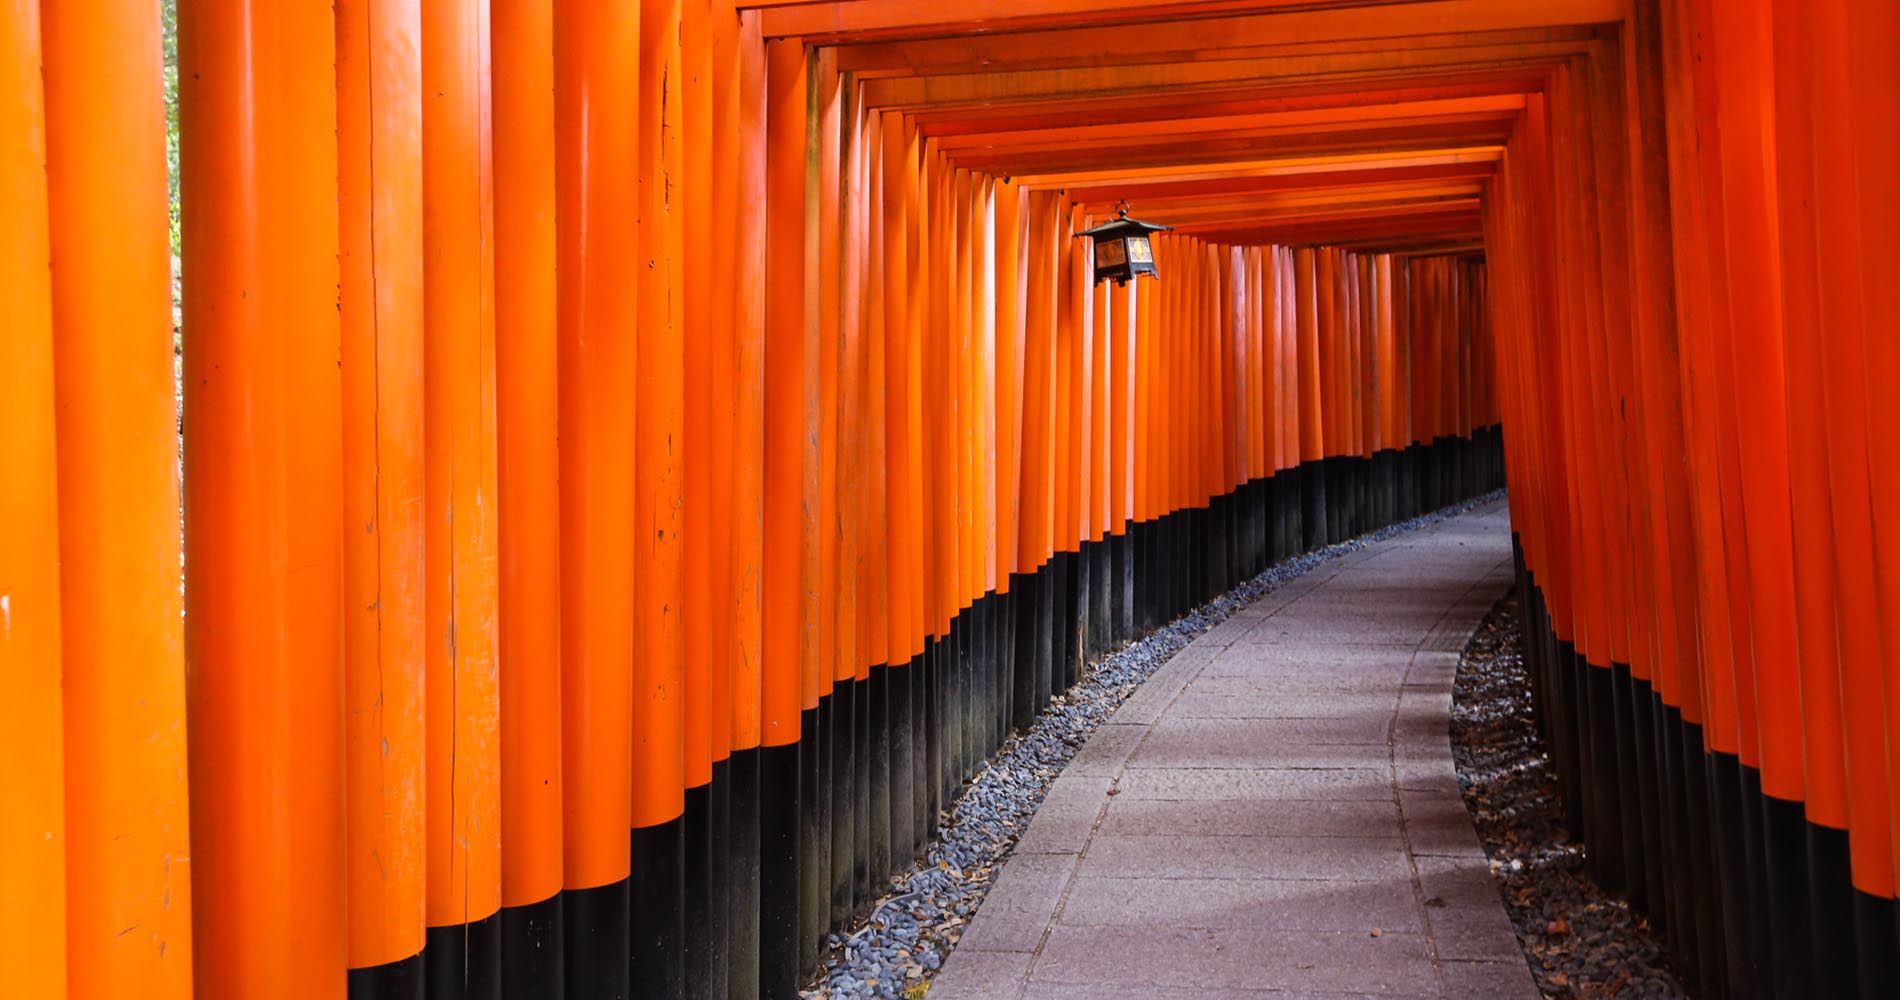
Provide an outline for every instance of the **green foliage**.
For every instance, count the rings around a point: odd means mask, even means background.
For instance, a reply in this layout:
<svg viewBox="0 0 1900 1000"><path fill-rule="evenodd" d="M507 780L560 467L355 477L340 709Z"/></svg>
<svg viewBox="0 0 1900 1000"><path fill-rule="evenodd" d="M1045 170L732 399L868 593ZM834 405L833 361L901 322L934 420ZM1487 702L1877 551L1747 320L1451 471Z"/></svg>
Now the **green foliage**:
<svg viewBox="0 0 1900 1000"><path fill-rule="evenodd" d="M169 187L170 232L171 250L174 257L180 253L181 241L179 165L179 119L177 29L177 0L161 0L162 24L164 89L167 129L167 156Z"/></svg>

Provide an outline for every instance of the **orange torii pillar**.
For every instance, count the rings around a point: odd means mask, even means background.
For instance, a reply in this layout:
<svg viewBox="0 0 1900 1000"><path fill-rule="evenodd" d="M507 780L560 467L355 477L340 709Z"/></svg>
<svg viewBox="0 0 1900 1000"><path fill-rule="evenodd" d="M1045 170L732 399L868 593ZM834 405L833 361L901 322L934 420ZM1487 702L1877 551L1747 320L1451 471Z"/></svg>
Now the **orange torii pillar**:
<svg viewBox="0 0 1900 1000"><path fill-rule="evenodd" d="M1095 285L1092 278L1092 261L1083 243L1077 255L1085 292L1090 297L1087 313L1090 319L1088 401L1087 488L1084 500L1086 519L1083 547L1087 569L1088 590L1084 596L1087 606L1083 651L1085 663L1097 663L1112 645L1111 580L1112 546L1108 541L1109 438L1110 348L1110 284Z"/></svg>
<svg viewBox="0 0 1900 1000"><path fill-rule="evenodd" d="M20 695L6 711L7 747L15 752L7 785L6 856L0 910L7 959L23 970L20 989L35 995L147 994L162 998L189 997L193 988L193 875L187 783L185 634L181 619L176 429L157 10L116 0L14 5L0 34L0 69L10 84L0 116L14 138L0 163L10 224L3 270L9 327L5 335L6 500L12 551L0 559L0 663Z"/></svg>
<svg viewBox="0 0 1900 1000"><path fill-rule="evenodd" d="M1080 597L1084 585L1079 564L1079 488L1082 428L1083 366L1088 353L1084 341L1088 333L1084 287L1078 278L1073 227L1074 210L1060 201L1053 236L1055 259L1052 290L1055 325L1055 392L1052 410L1053 528L1050 568L1053 596L1051 694L1058 694L1074 684L1079 674L1080 630L1085 606Z"/></svg>
<svg viewBox="0 0 1900 1000"><path fill-rule="evenodd" d="M346 877L351 993L412 993L424 983L425 883L425 750L424 495L423 162L420 4L347 2L337 5L337 121L341 282L338 295L342 334L343 520L361 529L343 532L343 621L346 722Z"/></svg>
<svg viewBox="0 0 1900 1000"><path fill-rule="evenodd" d="M922 691L923 615L921 576L921 365L918 321L923 305L916 282L919 267L915 228L917 164L917 137L899 113L887 112L880 126L884 241L883 260L886 455L887 585L890 589L889 656L896 668L889 676L892 856L920 851L930 832L922 807Z"/></svg>
<svg viewBox="0 0 1900 1000"><path fill-rule="evenodd" d="M1282 521L1283 552L1287 557L1304 550L1306 538L1306 472L1301 463L1303 424L1302 370L1300 362L1300 297L1298 293L1295 250L1278 246L1275 250L1275 295L1276 301L1275 334L1279 347L1275 376L1280 403L1277 411L1278 443L1277 476L1285 476L1276 486L1275 492Z"/></svg>
<svg viewBox="0 0 1900 1000"><path fill-rule="evenodd" d="M639 12L632 3L556 6L554 28L556 229L560 500L560 590L565 977L570 982L587 982L606 995L628 996L629 873L632 787L631 668L634 652L634 498L638 298L629 274L637 273L637 142L631 123L639 116Z"/></svg>
<svg viewBox="0 0 1900 1000"><path fill-rule="evenodd" d="M840 77L830 69L826 50L806 49L804 91L809 102L805 125L803 190L809 216L804 233L802 315L814 355L813 381L806 386L813 405L811 434L804 440L812 493L806 586L801 595L799 853L798 945L801 970L816 967L830 920L833 814L832 751L836 744L833 690L837 683L836 638L838 543L836 455L838 246L836 175L838 170Z"/></svg>
<svg viewBox="0 0 1900 1000"><path fill-rule="evenodd" d="M461 0L425 4L422 19L424 272L425 482L424 486L425 622L427 670L425 742L427 867L425 968L430 996L500 996L500 842L499 679L496 630L498 555L497 522L486 511L498 491L495 442L493 198L487 8Z"/></svg>
<svg viewBox="0 0 1900 1000"><path fill-rule="evenodd" d="M1046 705L1051 692L1053 589L1049 573L1043 572L1049 557L1049 538L1054 525L1052 497L1054 474L1051 453L1051 414L1056 380L1054 299L1053 292L1056 260L1053 231L1055 220L1053 195L1031 190L1026 196L1020 224L1024 230L1022 268L1026 276L1024 288L1024 331L1020 367L1024 374L1021 391L1018 567L1024 578L1012 591L1019 594L1016 645L1016 679L1012 689L1012 713L1016 727L1028 727Z"/></svg>
<svg viewBox="0 0 1900 1000"><path fill-rule="evenodd" d="M720 191L731 191L734 209L731 230L734 234L729 323L731 328L730 521L726 605L729 621L726 655L730 672L730 775L732 789L727 880L729 933L728 997L751 1000L762 993L762 823L766 793L761 777L768 756L786 751L766 749L762 616L762 572L765 499L764 424L767 390L764 361L766 256L763 214L742 207L764 204L766 193L766 65L757 12L748 12L733 26L717 18L715 79L725 76L734 88L718 103L737 128L730 185L718 185Z"/></svg>
<svg viewBox="0 0 1900 1000"><path fill-rule="evenodd" d="M762 746L760 776L760 974L762 995L776 997L795 994L800 975L801 793L801 742L811 721L805 707L805 673L817 669L818 457L810 447L817 433L818 355L815 318L808 314L807 262L815 257L815 208L807 194L806 151L809 146L806 53L799 41L766 42L765 244L781 251L765 255L764 346L772 361L766 372L764 404L764 546L762 568Z"/></svg>
<svg viewBox="0 0 1900 1000"><path fill-rule="evenodd" d="M41 66L42 37L37 3L27 3L0 25L0 131L17 138L0 156L0 214L11 220L11 237L0 245L0 311L13 318L10 333L0 340L0 448L23 487L0 491L0 515L19 535L0 552L0 670L14 680L11 696L0 704L0 747L14 763L0 780L9 811L0 825L0 850L8 860L10 876L0 891L0 957L26 995L66 996L68 951L59 552L53 327L46 165L46 125ZM188 971L172 995L188 995Z"/></svg>
<svg viewBox="0 0 1900 1000"><path fill-rule="evenodd" d="M688 997L726 999L730 988L731 952L731 745L732 504L735 314L731 301L714 292L723 279L736 277L738 204L730 197L714 197L714 191L732 192L738 180L739 20L731 16L713 17L710 0L686 0L680 26L682 93L680 139L684 166L674 185L683 195L682 267L685 377L683 572L685 718L684 737L684 978Z"/></svg>
<svg viewBox="0 0 1900 1000"><path fill-rule="evenodd" d="M891 586L890 548L894 537L888 511L890 487L886 315L886 224L883 113L868 112L862 125L864 150L860 181L867 195L859 221L863 237L862 354L860 376L864 387L861 515L866 533L860 548L859 587L867 606L858 621L858 640L866 667L865 692L868 742L859 745L865 756L863 807L867 814L861 831L868 840L857 892L866 899L876 899L878 887L899 859L893 843L894 677L901 664L900 645L893 638L896 599Z"/></svg>
<svg viewBox="0 0 1900 1000"><path fill-rule="evenodd" d="M682 179L680 0L641 4L637 168L636 266L639 319L634 373L637 384L633 521L635 654L632 661L632 773L630 894L634 902L630 923L631 997L679 997L684 991L684 861L685 715L682 551L685 357L681 286L683 204L672 187Z"/></svg>
<svg viewBox="0 0 1900 1000"><path fill-rule="evenodd" d="M184 256L193 263L185 280L185 407L186 553L193 572L187 603L192 824L193 949L196 990L206 996L341 997L346 959L343 782L344 738L340 571L342 508L336 100L332 11L327 7L251 3L220 6L189 4L179 13Z"/></svg>
<svg viewBox="0 0 1900 1000"><path fill-rule="evenodd" d="M811 878L809 902L801 900L802 946L810 949L807 962L816 963L826 930L845 919L839 896L849 892L849 792L852 653L855 573L846 574L849 523L846 502L852 491L846 484L849 461L839 451L847 433L843 413L850 390L842 365L851 352L843 312L849 246L840 193L845 168L843 79L829 69L829 56L821 50L818 82L818 163L814 181L818 207L817 310L819 357L819 586L817 616L818 666L808 677L808 698L815 698L816 737L803 761L811 781L806 799L815 810L807 848L814 863L800 871Z"/></svg>
<svg viewBox="0 0 1900 1000"><path fill-rule="evenodd" d="M1134 481L1136 344L1134 334L1138 305L1139 283L1132 285L1116 285L1108 289L1109 373L1108 494L1111 597L1109 642L1116 645L1137 635L1134 617L1134 584L1135 576L1134 535L1129 531L1133 517Z"/></svg>
<svg viewBox="0 0 1900 1000"><path fill-rule="evenodd" d="M1296 324L1295 343L1298 405L1297 421L1299 440L1298 461L1302 468L1302 548L1308 552L1331 542L1325 477L1322 462L1325 453L1322 396L1323 392L1319 344L1324 334L1320 327L1320 279L1317 260L1321 255L1310 249L1302 248L1295 251L1293 289Z"/></svg>
<svg viewBox="0 0 1900 1000"><path fill-rule="evenodd" d="M564 986L562 713L559 428L560 401L557 253L555 26L552 5L515 2L492 5L496 360L495 364L498 483L500 720L501 939L503 996L552 996Z"/></svg>

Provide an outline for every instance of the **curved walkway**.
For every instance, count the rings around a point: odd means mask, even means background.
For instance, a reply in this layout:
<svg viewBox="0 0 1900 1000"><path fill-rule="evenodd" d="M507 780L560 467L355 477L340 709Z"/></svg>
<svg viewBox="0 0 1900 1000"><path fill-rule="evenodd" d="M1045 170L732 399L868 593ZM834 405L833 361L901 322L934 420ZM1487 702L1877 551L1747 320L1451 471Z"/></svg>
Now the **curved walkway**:
<svg viewBox="0 0 1900 1000"><path fill-rule="evenodd" d="M1447 735L1453 676L1465 640L1512 580L1508 511L1501 501L1323 564L1204 634L1161 669L1095 734L1057 781L931 991L930 1000L1076 1000L1117 997L1169 1000L1288 997L1532 998L1538 996L1459 793Z"/></svg>

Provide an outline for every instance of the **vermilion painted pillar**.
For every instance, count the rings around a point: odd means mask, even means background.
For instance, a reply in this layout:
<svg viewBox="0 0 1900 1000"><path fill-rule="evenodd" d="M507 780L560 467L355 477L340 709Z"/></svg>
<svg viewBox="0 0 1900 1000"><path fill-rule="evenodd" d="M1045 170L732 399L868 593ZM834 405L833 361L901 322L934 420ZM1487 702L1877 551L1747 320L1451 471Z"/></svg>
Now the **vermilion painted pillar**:
<svg viewBox="0 0 1900 1000"><path fill-rule="evenodd" d="M729 430L731 527L725 597L729 628L726 650L730 677L729 741L732 751L728 913L730 925L728 996L736 1000L759 997L762 980L761 823L766 795L761 776L768 751L762 747L762 698L761 569L764 517L764 299L766 262L762 205L766 190L766 65L757 12L747 12L737 24L717 31L718 75L728 78L734 89L722 104L737 130L731 160L731 229L733 240L730 304L732 396Z"/></svg>
<svg viewBox="0 0 1900 1000"><path fill-rule="evenodd" d="M352 993L412 992L423 980L425 864L424 716L427 633L424 618L424 416L421 8L414 0L339 3L336 17L342 352L344 512L344 582L348 925Z"/></svg>
<svg viewBox="0 0 1900 1000"><path fill-rule="evenodd" d="M1883 249L1900 240L1900 138L1880 124L1900 113L1900 97L1895 94L1896 65L1880 56L1900 38L1900 13L1874 0L1848 2L1842 31L1829 40L1845 47L1853 132L1851 157L1860 219L1859 286L1864 329L1865 364L1862 373L1867 410L1868 476L1875 521L1875 569L1883 663L1889 673L1885 702L1888 731L1887 783L1894 830L1900 831L1900 739L1895 739L1895 719L1900 717L1900 687L1890 675L1900 664L1900 536L1881 529L1878 518L1900 500L1900 462L1885 445L1900 428L1900 395L1890 389L1900 372L1900 347L1891 325L1900 305L1900 291L1882 273ZM1900 875L1900 836L1891 837L1895 872Z"/></svg>
<svg viewBox="0 0 1900 1000"><path fill-rule="evenodd" d="M925 825L916 814L916 721L913 706L922 642L915 541L913 457L916 453L915 392L911 377L914 346L912 267L915 166L911 158L912 138L900 113L883 113L879 127L883 245L882 249L884 366L885 492L884 517L887 523L888 652L893 668L888 677L887 703L890 715L890 822L893 859L915 849Z"/></svg>
<svg viewBox="0 0 1900 1000"><path fill-rule="evenodd" d="M61 535L59 543L66 788L67 930L69 988L77 995L136 990L158 997L183 997L190 989L189 827L186 783L185 664L180 608L178 477L163 134L159 18L147 5L102 1L43 5L46 191L48 207Z"/></svg>
<svg viewBox="0 0 1900 1000"><path fill-rule="evenodd" d="M0 242L0 312L12 317L9 335L0 339L0 452L9 456L9 474L24 486L0 491L0 518L19 532L17 542L0 551L0 672L15 680L12 694L0 707L0 750L16 762L0 781L10 811L0 825L0 855L9 859L10 877L0 892L0 959L25 995L64 996L67 984L66 855L60 617L58 473L55 426L53 321L46 181L46 127L41 74L41 38L38 0L17 0L0 19L0 132L16 137L0 155L0 215L12 220L9 238Z"/></svg>
<svg viewBox="0 0 1900 1000"><path fill-rule="evenodd" d="M160 997L183 997L190 989L189 837L184 729L184 655L180 605L177 449L162 123L157 12L131 4L87 1L43 8L45 185L49 224L56 418L58 439L60 624L64 698L68 985L77 994L138 990Z"/></svg>
<svg viewBox="0 0 1900 1000"><path fill-rule="evenodd" d="M816 661L816 589L818 562L818 457L810 446L817 433L818 356L814 315L808 312L807 262L814 258L816 234L807 197L807 58L800 41L766 42L765 280L764 345L769 358L764 395L764 545L762 569L762 741L768 750L761 760L761 992L772 997L795 991L799 968L799 759L805 672Z"/></svg>
<svg viewBox="0 0 1900 1000"><path fill-rule="evenodd" d="M862 303L859 314L861 350L857 375L863 387L860 514L862 522L857 583L860 595L857 641L861 654L865 710L860 748L866 751L859 831L864 835L856 889L860 896L875 898L878 887L898 863L892 845L892 791L895 673L902 661L892 641L889 547L892 527L888 510L889 468L887 358L886 330L886 240L892 236L885 224L885 182L882 113L860 109L859 139L863 146L858 178L867 195L857 220L860 237Z"/></svg>
<svg viewBox="0 0 1900 1000"><path fill-rule="evenodd" d="M1799 651L1798 659L1786 665L1799 686L1805 789L1801 818L1837 833L1848 825L1837 614L1831 516L1828 499L1824 351L1785 335L1776 337L1782 350L1779 363L1763 366L1782 371L1786 428L1781 460L1786 463L1790 545L1791 642ZM1814 170L1812 129L1806 109L1812 103L1812 47L1808 17L1773 12L1778 196L1775 200L1783 329L1819 329L1820 293L1812 199L1779 197L1779 190L1812 191ZM1832 941L1851 942L1845 918L1826 935L1810 935L1817 946L1809 974L1828 977L1811 981L1841 990L1832 978L1852 967L1852 953L1831 953ZM1817 869L1809 874L1814 884L1844 891L1844 873ZM1847 862L1843 843L1833 859L1823 850L1813 858L1822 865ZM1815 909L1816 923L1831 922L1833 916ZM1852 917L1843 895L1839 917Z"/></svg>
<svg viewBox="0 0 1900 1000"><path fill-rule="evenodd" d="M722 99L737 94L737 81L729 70L716 77L715 26L708 0L688 0L683 4L679 31L681 88L680 129L682 171L677 182L683 253L676 282L683 296L684 416L682 543L682 634L684 695L683 972L688 997L725 997L728 988L727 863L730 787L725 775L729 743L728 600L723 597L729 576L729 493L713 484L729 482L732 398L731 310L729 301L715 299L713 289L733 272L732 214L718 215L715 200L736 209L730 197L715 198L716 168L725 170L725 191L730 193L736 172L737 107L721 108ZM721 13L729 28L728 55L736 55L737 17Z"/></svg>
<svg viewBox="0 0 1900 1000"><path fill-rule="evenodd" d="M557 343L561 547L560 551L565 972L569 981L596 984L604 993L626 995L632 772L631 689L634 645L634 483L639 261L633 226L638 209L636 121L639 113L639 8L632 0L556 6L554 23Z"/></svg>
<svg viewBox="0 0 1900 1000"><path fill-rule="evenodd" d="M639 113L637 120L637 253L634 278L638 285L639 324L634 375L637 381L634 496L632 508L635 576L632 734L631 893L635 900L631 920L632 996L671 998L683 993L684 903L682 822L684 781L684 633L682 624L684 444L683 199L675 183L684 184L684 142L681 117L681 0L641 3Z"/></svg>
<svg viewBox="0 0 1900 1000"><path fill-rule="evenodd" d="M333 13L326 5L193 3L179 9L184 258L186 557L192 571L186 599L191 795L194 986L202 996L341 997L346 963L343 788L342 510L336 98Z"/></svg>
<svg viewBox="0 0 1900 1000"><path fill-rule="evenodd" d="M500 996L500 846L499 673L497 633L499 550L493 506L497 492L492 135L489 9L470 0L424 0L422 27L424 238L425 501L424 507L427 607L427 681L428 926L426 962L430 996Z"/></svg>
<svg viewBox="0 0 1900 1000"><path fill-rule="evenodd" d="M563 901L563 773L562 769L560 423L556 181L557 171L555 29L553 5L535 0L515 0L492 5L495 271L495 358L498 491L500 712L501 932L504 995L546 995L564 984Z"/></svg>
<svg viewBox="0 0 1900 1000"><path fill-rule="evenodd" d="M1849 0L1831 0L1789 13L1808 19L1816 102L1831 111L1813 118L1814 172L1812 179L1819 327L1830 333L1818 343L1824 378L1829 517L1832 538L1848 795L1849 849L1853 884L1863 897L1856 900L1857 934L1864 934L1857 958L1870 982L1879 968L1865 942L1878 940L1876 912L1895 893L1894 834L1897 805L1889 801L1890 763L1886 749L1890 723L1884 720L1883 666L1874 548L1874 511L1870 486L1866 343L1869 329L1857 258L1859 217L1854 157L1853 97L1858 85L1848 58Z"/></svg>

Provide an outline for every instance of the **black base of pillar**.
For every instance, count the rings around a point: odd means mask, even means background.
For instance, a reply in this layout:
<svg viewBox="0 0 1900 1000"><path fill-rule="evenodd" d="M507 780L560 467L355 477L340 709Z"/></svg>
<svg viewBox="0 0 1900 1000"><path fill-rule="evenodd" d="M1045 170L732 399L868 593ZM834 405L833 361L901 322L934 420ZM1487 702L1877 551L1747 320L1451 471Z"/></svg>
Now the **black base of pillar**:
<svg viewBox="0 0 1900 1000"><path fill-rule="evenodd" d="M501 918L497 912L484 919L466 924L427 928L423 956L426 973L426 995L433 1000L472 998L479 1000L501 1000Z"/></svg>
<svg viewBox="0 0 1900 1000"><path fill-rule="evenodd" d="M799 952L800 852L801 803L800 798L801 748L798 744L761 748L758 752L759 874L759 995L762 1000L796 1000L799 994L800 972Z"/></svg>
<svg viewBox="0 0 1900 1000"><path fill-rule="evenodd" d="M350 969L347 974L347 992L350 1000L422 1000L425 994L425 972L423 955L419 953L401 960L363 968Z"/></svg>
<svg viewBox="0 0 1900 1000"><path fill-rule="evenodd" d="M726 864L728 945L727 1000L757 1000L761 995L761 834L763 795L760 778L763 750L751 748L733 752L727 764L730 788Z"/></svg>
<svg viewBox="0 0 1900 1000"><path fill-rule="evenodd" d="M563 906L560 892L540 902L516 907L506 907L501 910L502 994L504 1000L561 1000L565 992L563 957L564 945Z"/></svg>
<svg viewBox="0 0 1900 1000"><path fill-rule="evenodd" d="M685 868L684 817L651 826L633 828L630 839L630 940L628 960L634 998L642 1000L675 1000L685 993L684 942L685 898Z"/></svg>

